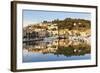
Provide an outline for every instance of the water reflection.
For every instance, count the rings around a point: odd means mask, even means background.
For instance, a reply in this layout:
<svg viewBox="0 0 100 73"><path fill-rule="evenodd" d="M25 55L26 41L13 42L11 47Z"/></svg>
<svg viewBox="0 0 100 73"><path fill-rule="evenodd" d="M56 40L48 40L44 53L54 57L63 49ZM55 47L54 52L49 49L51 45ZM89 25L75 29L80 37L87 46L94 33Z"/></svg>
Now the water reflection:
<svg viewBox="0 0 100 73"><path fill-rule="evenodd" d="M90 48L91 48L90 44L86 41L82 40L72 40L64 38L60 38L56 37L58 38L50 37L49 38L39 39L33 40L35 41L31 40L33 41L28 41L23 43L23 48L25 51L26 49L28 53L27 56L29 53L33 53L32 54L33 57L36 53L40 55L37 56L41 56L41 57L47 54L48 55L50 56L48 56L49 58L52 53L52 56L51 57L55 56L59 58L59 57L63 56L68 57L78 56L76 57L82 56L86 56L84 55L90 54L91 50ZM27 58L24 58L24 61L27 61L25 59ZM54 61L56 59L57 60L55 57ZM51 59L46 60L48 61ZM64 59L59 59L62 60ZM81 60L81 57L80 58ZM44 60L45 62L45 59Z"/></svg>

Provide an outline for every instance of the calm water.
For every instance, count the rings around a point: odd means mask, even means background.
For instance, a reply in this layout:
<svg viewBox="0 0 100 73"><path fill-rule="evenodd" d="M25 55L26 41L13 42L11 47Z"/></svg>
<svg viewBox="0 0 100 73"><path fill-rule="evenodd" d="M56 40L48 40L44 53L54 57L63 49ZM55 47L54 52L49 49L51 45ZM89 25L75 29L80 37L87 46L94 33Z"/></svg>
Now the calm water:
<svg viewBox="0 0 100 73"><path fill-rule="evenodd" d="M37 62L50 61L58 61L71 60L84 60L92 58L90 56L90 54L87 54L79 56L69 56L59 55L49 54L35 53L29 52L26 50L22 51L24 52L23 55L23 62Z"/></svg>
<svg viewBox="0 0 100 73"><path fill-rule="evenodd" d="M63 39L59 39L59 40L55 38L55 39L53 38L52 40L51 38L47 40L49 40L49 42L47 41L46 43L46 39L44 40L39 40L34 42L34 41L29 42L25 43L23 43L23 62L39 62L52 61L56 61L71 60L84 60L91 59L91 51L90 53L91 49L90 45L87 41L79 40L75 40Z"/></svg>

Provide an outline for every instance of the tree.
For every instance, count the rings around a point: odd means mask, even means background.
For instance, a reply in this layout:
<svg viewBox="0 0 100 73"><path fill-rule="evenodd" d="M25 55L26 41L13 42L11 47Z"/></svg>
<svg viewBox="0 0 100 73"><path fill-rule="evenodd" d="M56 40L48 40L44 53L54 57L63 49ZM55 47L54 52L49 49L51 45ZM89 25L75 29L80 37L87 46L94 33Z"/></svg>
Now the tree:
<svg viewBox="0 0 100 73"><path fill-rule="evenodd" d="M43 21L43 23L47 23L49 21Z"/></svg>

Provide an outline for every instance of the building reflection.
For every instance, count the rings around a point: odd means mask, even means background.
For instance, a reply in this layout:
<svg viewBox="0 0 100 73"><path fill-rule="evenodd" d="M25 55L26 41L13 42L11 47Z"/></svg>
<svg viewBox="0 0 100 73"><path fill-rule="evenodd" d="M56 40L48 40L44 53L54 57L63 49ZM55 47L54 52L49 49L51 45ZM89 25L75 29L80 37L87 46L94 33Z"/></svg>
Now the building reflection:
<svg viewBox="0 0 100 73"><path fill-rule="evenodd" d="M64 39L56 39L54 40L53 38L53 40L46 42L44 40L40 40L39 42L39 40L34 42L35 41L29 42L26 43L26 41L23 45L23 48L27 50L29 51L27 52L34 52L32 53L36 52L34 53L38 52L37 53L47 54L51 53L55 55L59 55L70 56L74 56L75 54L75 56L79 55L77 56L82 55L89 54L91 50L90 49L91 47L89 43L88 45L86 41L82 42L83 41L74 41L76 40L72 41L74 40Z"/></svg>

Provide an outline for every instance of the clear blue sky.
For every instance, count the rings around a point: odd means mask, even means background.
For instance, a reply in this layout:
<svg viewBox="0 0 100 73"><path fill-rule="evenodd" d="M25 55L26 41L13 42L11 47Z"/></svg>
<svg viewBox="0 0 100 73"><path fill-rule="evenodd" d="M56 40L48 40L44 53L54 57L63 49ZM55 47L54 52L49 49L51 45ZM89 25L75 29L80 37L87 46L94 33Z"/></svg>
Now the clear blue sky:
<svg viewBox="0 0 100 73"><path fill-rule="evenodd" d="M39 23L45 20L50 21L54 20L55 19L62 19L60 20L67 18L74 18L78 19L78 18L82 19L91 20L91 14L90 13L86 13L80 12L82 13L76 12L66 12L56 11L58 12L54 11L43 11L29 10L23 10L23 26L26 26L33 23Z"/></svg>

